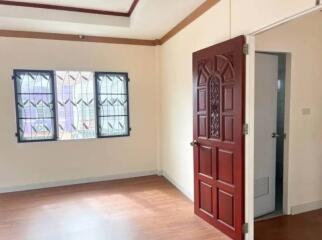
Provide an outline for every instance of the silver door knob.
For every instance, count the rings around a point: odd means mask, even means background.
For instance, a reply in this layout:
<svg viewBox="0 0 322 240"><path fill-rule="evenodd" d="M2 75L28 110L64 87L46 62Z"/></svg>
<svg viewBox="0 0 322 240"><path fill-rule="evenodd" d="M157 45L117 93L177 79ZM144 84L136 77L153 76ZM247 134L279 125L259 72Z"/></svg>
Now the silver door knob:
<svg viewBox="0 0 322 240"><path fill-rule="evenodd" d="M198 141L197 140L193 140L190 144L191 146L195 146L199 145Z"/></svg>
<svg viewBox="0 0 322 240"><path fill-rule="evenodd" d="M280 137L280 135L276 133L272 133L272 138L276 138Z"/></svg>

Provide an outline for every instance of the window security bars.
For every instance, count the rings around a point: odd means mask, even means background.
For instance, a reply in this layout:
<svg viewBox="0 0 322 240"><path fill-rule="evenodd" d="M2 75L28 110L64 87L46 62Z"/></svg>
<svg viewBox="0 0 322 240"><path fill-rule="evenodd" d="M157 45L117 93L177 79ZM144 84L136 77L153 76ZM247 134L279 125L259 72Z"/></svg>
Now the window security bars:
<svg viewBox="0 0 322 240"><path fill-rule="evenodd" d="M77 71L58 71L26 70L14 70L14 79L16 103L17 125L17 134L18 142L48 141L114 137L129 136L130 132L129 115L128 73L95 72Z"/></svg>

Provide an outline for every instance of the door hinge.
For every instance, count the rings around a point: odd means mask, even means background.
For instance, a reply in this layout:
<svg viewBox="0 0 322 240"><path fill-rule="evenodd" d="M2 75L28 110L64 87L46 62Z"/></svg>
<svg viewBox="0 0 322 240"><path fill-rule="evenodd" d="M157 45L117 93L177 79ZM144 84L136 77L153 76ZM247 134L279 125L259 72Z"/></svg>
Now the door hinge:
<svg viewBox="0 0 322 240"><path fill-rule="evenodd" d="M249 44L245 43L243 47L243 53L246 55L250 54L249 53Z"/></svg>
<svg viewBox="0 0 322 240"><path fill-rule="evenodd" d="M242 228L243 234L247 234L249 231L249 224L248 223L244 223Z"/></svg>
<svg viewBox="0 0 322 240"><path fill-rule="evenodd" d="M247 123L246 122L243 126L243 135L248 135L249 129L249 127Z"/></svg>

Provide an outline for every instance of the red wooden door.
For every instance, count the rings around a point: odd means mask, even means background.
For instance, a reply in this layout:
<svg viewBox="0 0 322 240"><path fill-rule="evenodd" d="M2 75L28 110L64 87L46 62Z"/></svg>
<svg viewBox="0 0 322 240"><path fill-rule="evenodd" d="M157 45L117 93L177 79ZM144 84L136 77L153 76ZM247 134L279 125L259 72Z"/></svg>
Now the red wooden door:
<svg viewBox="0 0 322 240"><path fill-rule="evenodd" d="M232 238L240 240L244 238L242 228L244 221L244 138L243 133L244 111L245 56L243 52L245 41L244 35L236 38L196 52L193 55L194 126L194 167L195 201L195 213L202 218Z"/></svg>

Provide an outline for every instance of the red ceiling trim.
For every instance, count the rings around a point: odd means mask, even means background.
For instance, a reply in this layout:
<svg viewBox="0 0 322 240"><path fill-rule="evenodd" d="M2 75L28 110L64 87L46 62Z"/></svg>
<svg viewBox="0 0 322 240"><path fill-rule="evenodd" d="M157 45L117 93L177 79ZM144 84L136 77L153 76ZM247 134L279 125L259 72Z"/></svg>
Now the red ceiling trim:
<svg viewBox="0 0 322 240"><path fill-rule="evenodd" d="M108 15L115 16L130 17L135 9L139 1L140 0L133 0L133 1L130 8L128 12L121 12L102 10L95 9L81 8L66 6L64 6L48 4L32 3L28 2L21 2L4 0L0 0L0 5L18 6L23 7L37 8L55 10L67 11L76 12L87 13L91 14Z"/></svg>
<svg viewBox="0 0 322 240"><path fill-rule="evenodd" d="M137 5L139 1L140 0L134 0L128 12L128 15L131 16Z"/></svg>

